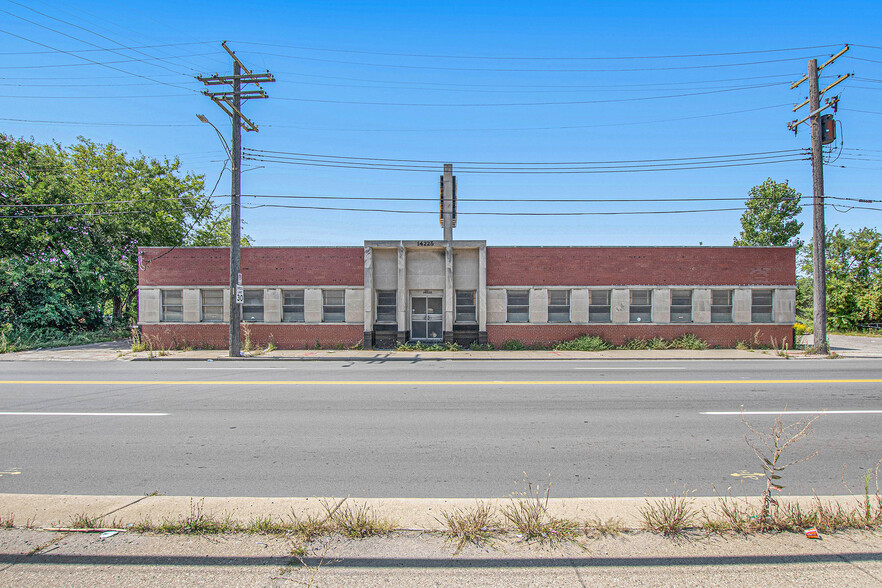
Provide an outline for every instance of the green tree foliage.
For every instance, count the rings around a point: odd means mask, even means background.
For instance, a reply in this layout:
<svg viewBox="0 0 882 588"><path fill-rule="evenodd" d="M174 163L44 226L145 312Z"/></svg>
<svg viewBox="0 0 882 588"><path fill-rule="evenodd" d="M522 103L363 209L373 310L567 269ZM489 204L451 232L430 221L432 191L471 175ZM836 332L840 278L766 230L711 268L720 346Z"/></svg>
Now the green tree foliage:
<svg viewBox="0 0 882 588"><path fill-rule="evenodd" d="M862 323L882 323L882 235L874 228L863 228L846 233L837 226L826 233L827 310L830 326L837 329L851 329ZM800 280L799 291L804 294L798 297L798 306L803 305L799 312L811 315L812 253L810 244L803 247L802 270L808 277Z"/></svg>
<svg viewBox="0 0 882 588"><path fill-rule="evenodd" d="M142 156L130 157L112 145L100 145L83 138L67 149L59 144L45 145L0 134L0 324L11 324L14 330L69 332L78 328L91 328L100 324L102 315L109 310L119 319L134 317L139 246L180 246L189 244L204 227L223 222L223 209L217 209L203 193L203 177L180 173L180 161L160 161Z"/></svg>
<svg viewBox="0 0 882 588"><path fill-rule="evenodd" d="M804 224L795 219L802 211L799 201L802 196L785 182L779 183L769 178L762 184L751 188L746 203L746 209L741 218L742 232L734 241L735 246L774 246L801 245L797 237Z"/></svg>

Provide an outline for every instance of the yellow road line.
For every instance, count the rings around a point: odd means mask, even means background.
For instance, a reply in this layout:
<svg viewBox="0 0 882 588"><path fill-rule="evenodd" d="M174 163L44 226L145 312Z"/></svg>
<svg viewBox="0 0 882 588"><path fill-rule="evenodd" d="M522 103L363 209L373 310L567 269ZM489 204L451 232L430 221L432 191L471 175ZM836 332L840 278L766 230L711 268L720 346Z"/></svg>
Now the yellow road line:
<svg viewBox="0 0 882 588"><path fill-rule="evenodd" d="M343 386L347 385L370 386L509 386L538 385L637 385L641 384L664 385L775 384L825 384L848 383L882 383L882 379L774 379L752 380L547 380L480 380L462 381L420 380L391 381L375 380L179 380L7 380L0 380L0 385L144 385L216 386L250 385L273 386Z"/></svg>

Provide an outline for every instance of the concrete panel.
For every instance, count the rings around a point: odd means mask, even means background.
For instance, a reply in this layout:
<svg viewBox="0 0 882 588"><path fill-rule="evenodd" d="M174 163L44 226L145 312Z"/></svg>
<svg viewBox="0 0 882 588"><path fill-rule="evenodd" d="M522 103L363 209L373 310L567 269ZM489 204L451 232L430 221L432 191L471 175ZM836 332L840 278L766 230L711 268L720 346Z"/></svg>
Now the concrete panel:
<svg viewBox="0 0 882 588"><path fill-rule="evenodd" d="M487 296L486 309L487 317L487 323L505 323L507 318L507 298L505 289L487 289Z"/></svg>
<svg viewBox="0 0 882 588"><path fill-rule="evenodd" d="M738 288L733 291L733 323L751 323L751 293L750 289L744 288Z"/></svg>
<svg viewBox="0 0 882 588"><path fill-rule="evenodd" d="M693 301L692 305L693 313L693 322L700 324L710 323L711 317L711 289L693 289Z"/></svg>
<svg viewBox="0 0 882 588"><path fill-rule="evenodd" d="M322 307L323 305L322 290L317 288L306 288L304 291L304 318L306 323L320 323L322 320Z"/></svg>
<svg viewBox="0 0 882 588"><path fill-rule="evenodd" d="M409 330L409 319L408 310L410 303L408 299L406 274L407 270L407 256L405 248L403 244L398 247L396 255L397 257L397 322L399 331L405 331Z"/></svg>
<svg viewBox="0 0 882 588"><path fill-rule="evenodd" d="M364 288L348 288L345 294L345 323L363 323L364 319Z"/></svg>
<svg viewBox="0 0 882 588"><path fill-rule="evenodd" d="M480 284L479 273L480 269L478 249L454 249L454 266L453 282L455 290L477 290Z"/></svg>
<svg viewBox="0 0 882 588"><path fill-rule="evenodd" d="M406 270L407 290L444 290L446 281L445 262L445 249L409 249L407 251Z"/></svg>
<svg viewBox="0 0 882 588"><path fill-rule="evenodd" d="M588 324L589 295L589 289L573 289L571 292L571 322L575 324Z"/></svg>
<svg viewBox="0 0 882 588"><path fill-rule="evenodd" d="M614 324L627 324L629 321L629 309L630 303L629 290L625 289L612 289L611 294L611 322Z"/></svg>
<svg viewBox="0 0 882 588"><path fill-rule="evenodd" d="M449 332L453 331L454 317L454 251L449 243L445 249L445 277L444 296L443 331Z"/></svg>
<svg viewBox="0 0 882 588"><path fill-rule="evenodd" d="M529 322L538 324L547 323L548 309L548 298L547 289L541 288L539 289L531 289L529 299L530 306L529 311Z"/></svg>
<svg viewBox="0 0 882 588"><path fill-rule="evenodd" d="M364 284L362 296L363 302L363 307L362 322L371 329L374 322L373 317L373 303L374 299L373 290L373 285L374 281L373 276L373 249L369 247L364 247ZM397 260L396 258L395 273L397 279Z"/></svg>
<svg viewBox="0 0 882 588"><path fill-rule="evenodd" d="M372 249L366 248L366 251L372 251L373 276L374 288L378 290L396 290L398 286L398 254L396 249ZM365 263L368 261L366 256Z"/></svg>
<svg viewBox="0 0 882 588"><path fill-rule="evenodd" d="M282 291L278 288L270 288L264 290L264 323L280 323L282 319Z"/></svg>
<svg viewBox="0 0 882 588"><path fill-rule="evenodd" d="M227 288L223 288L223 307L224 319L223 319L226 323L230 322L231 293L229 287L225 287Z"/></svg>
<svg viewBox="0 0 882 588"><path fill-rule="evenodd" d="M479 329L482 332L486 331L487 317L487 304L486 269L486 249L483 245L478 251L479 265L479 282L477 294L477 306Z"/></svg>
<svg viewBox="0 0 882 588"><path fill-rule="evenodd" d="M652 323L670 323L670 314L671 292L668 288L653 289L652 296Z"/></svg>
<svg viewBox="0 0 882 588"><path fill-rule="evenodd" d="M796 290L791 288L779 288L774 291L773 298L773 321L780 324L793 323L795 318Z"/></svg>
<svg viewBox="0 0 882 588"><path fill-rule="evenodd" d="M183 323L196 323L200 321L201 307L201 297L199 289L186 288L182 290Z"/></svg>
<svg viewBox="0 0 882 588"><path fill-rule="evenodd" d="M139 289L138 296L139 323L158 323L160 319L161 305L161 295L159 289Z"/></svg>

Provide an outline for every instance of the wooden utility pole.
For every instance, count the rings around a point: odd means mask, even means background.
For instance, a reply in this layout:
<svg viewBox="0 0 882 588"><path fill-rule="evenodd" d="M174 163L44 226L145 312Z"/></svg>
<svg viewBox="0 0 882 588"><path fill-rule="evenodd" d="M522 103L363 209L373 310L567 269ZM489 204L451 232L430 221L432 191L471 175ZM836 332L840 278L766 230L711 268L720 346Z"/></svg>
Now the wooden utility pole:
<svg viewBox="0 0 882 588"><path fill-rule="evenodd" d="M790 122L787 126L796 133L801 122L810 121L813 200L813 235L812 239L813 251L813 352L827 354L829 350L827 338L826 279L824 196L821 112L828 108L837 109L838 97L827 99L825 107L821 107L820 100L824 93L852 75L850 73L842 76L822 90L819 89L819 73L850 48L847 46L829 59L819 68L816 59L809 60L807 74L790 86L793 90L804 81L808 81L809 93L808 99L793 107L794 113L804 105L809 104L809 115L801 120Z"/></svg>
<svg viewBox="0 0 882 588"><path fill-rule="evenodd" d="M232 50L223 41L222 46L233 59L233 76L214 75L209 77L197 76L198 80L209 86L224 85L231 86L231 91L227 90L212 92L206 90L202 93L209 97L226 113L230 116L232 122L231 177L230 275L229 357L237 357L241 355L241 305L244 295L241 279L241 165L242 154L241 129L258 132L258 127L241 113L242 100L269 97L259 84L276 81L271 73L254 74L244 66ZM258 89L243 91L242 84L256 84Z"/></svg>

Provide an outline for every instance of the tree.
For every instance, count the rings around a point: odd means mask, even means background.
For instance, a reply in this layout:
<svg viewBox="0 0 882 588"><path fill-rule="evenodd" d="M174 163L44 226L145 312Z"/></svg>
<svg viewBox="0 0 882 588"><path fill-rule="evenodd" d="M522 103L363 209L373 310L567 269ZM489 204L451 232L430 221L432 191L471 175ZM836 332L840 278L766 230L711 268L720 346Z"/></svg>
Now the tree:
<svg viewBox="0 0 882 588"><path fill-rule="evenodd" d="M846 233L837 226L826 233L827 307L830 326L837 329L851 329L862 323L882 323L882 235L874 228L866 227ZM802 271L809 276L800 283L800 289L810 291L812 271L812 253L810 245L802 249ZM806 306L810 309L811 297L804 297Z"/></svg>
<svg viewBox="0 0 882 588"><path fill-rule="evenodd" d="M797 237L804 224L796 220L796 216L803 211L799 203L801 195L788 185L787 181L780 183L769 178L762 184L751 188L746 203L746 209L741 218L742 231L739 237L733 240L735 246L799 246L800 242Z"/></svg>
<svg viewBox="0 0 882 588"><path fill-rule="evenodd" d="M9 323L16 329L68 331L100 325L102 315L109 311L117 318L134 317L139 246L181 246L188 243L193 232L222 215L203 193L203 177L180 173L180 162L128 156L113 145L100 145L83 138L68 149L58 144L45 145L0 134L0 315L0 323Z"/></svg>

